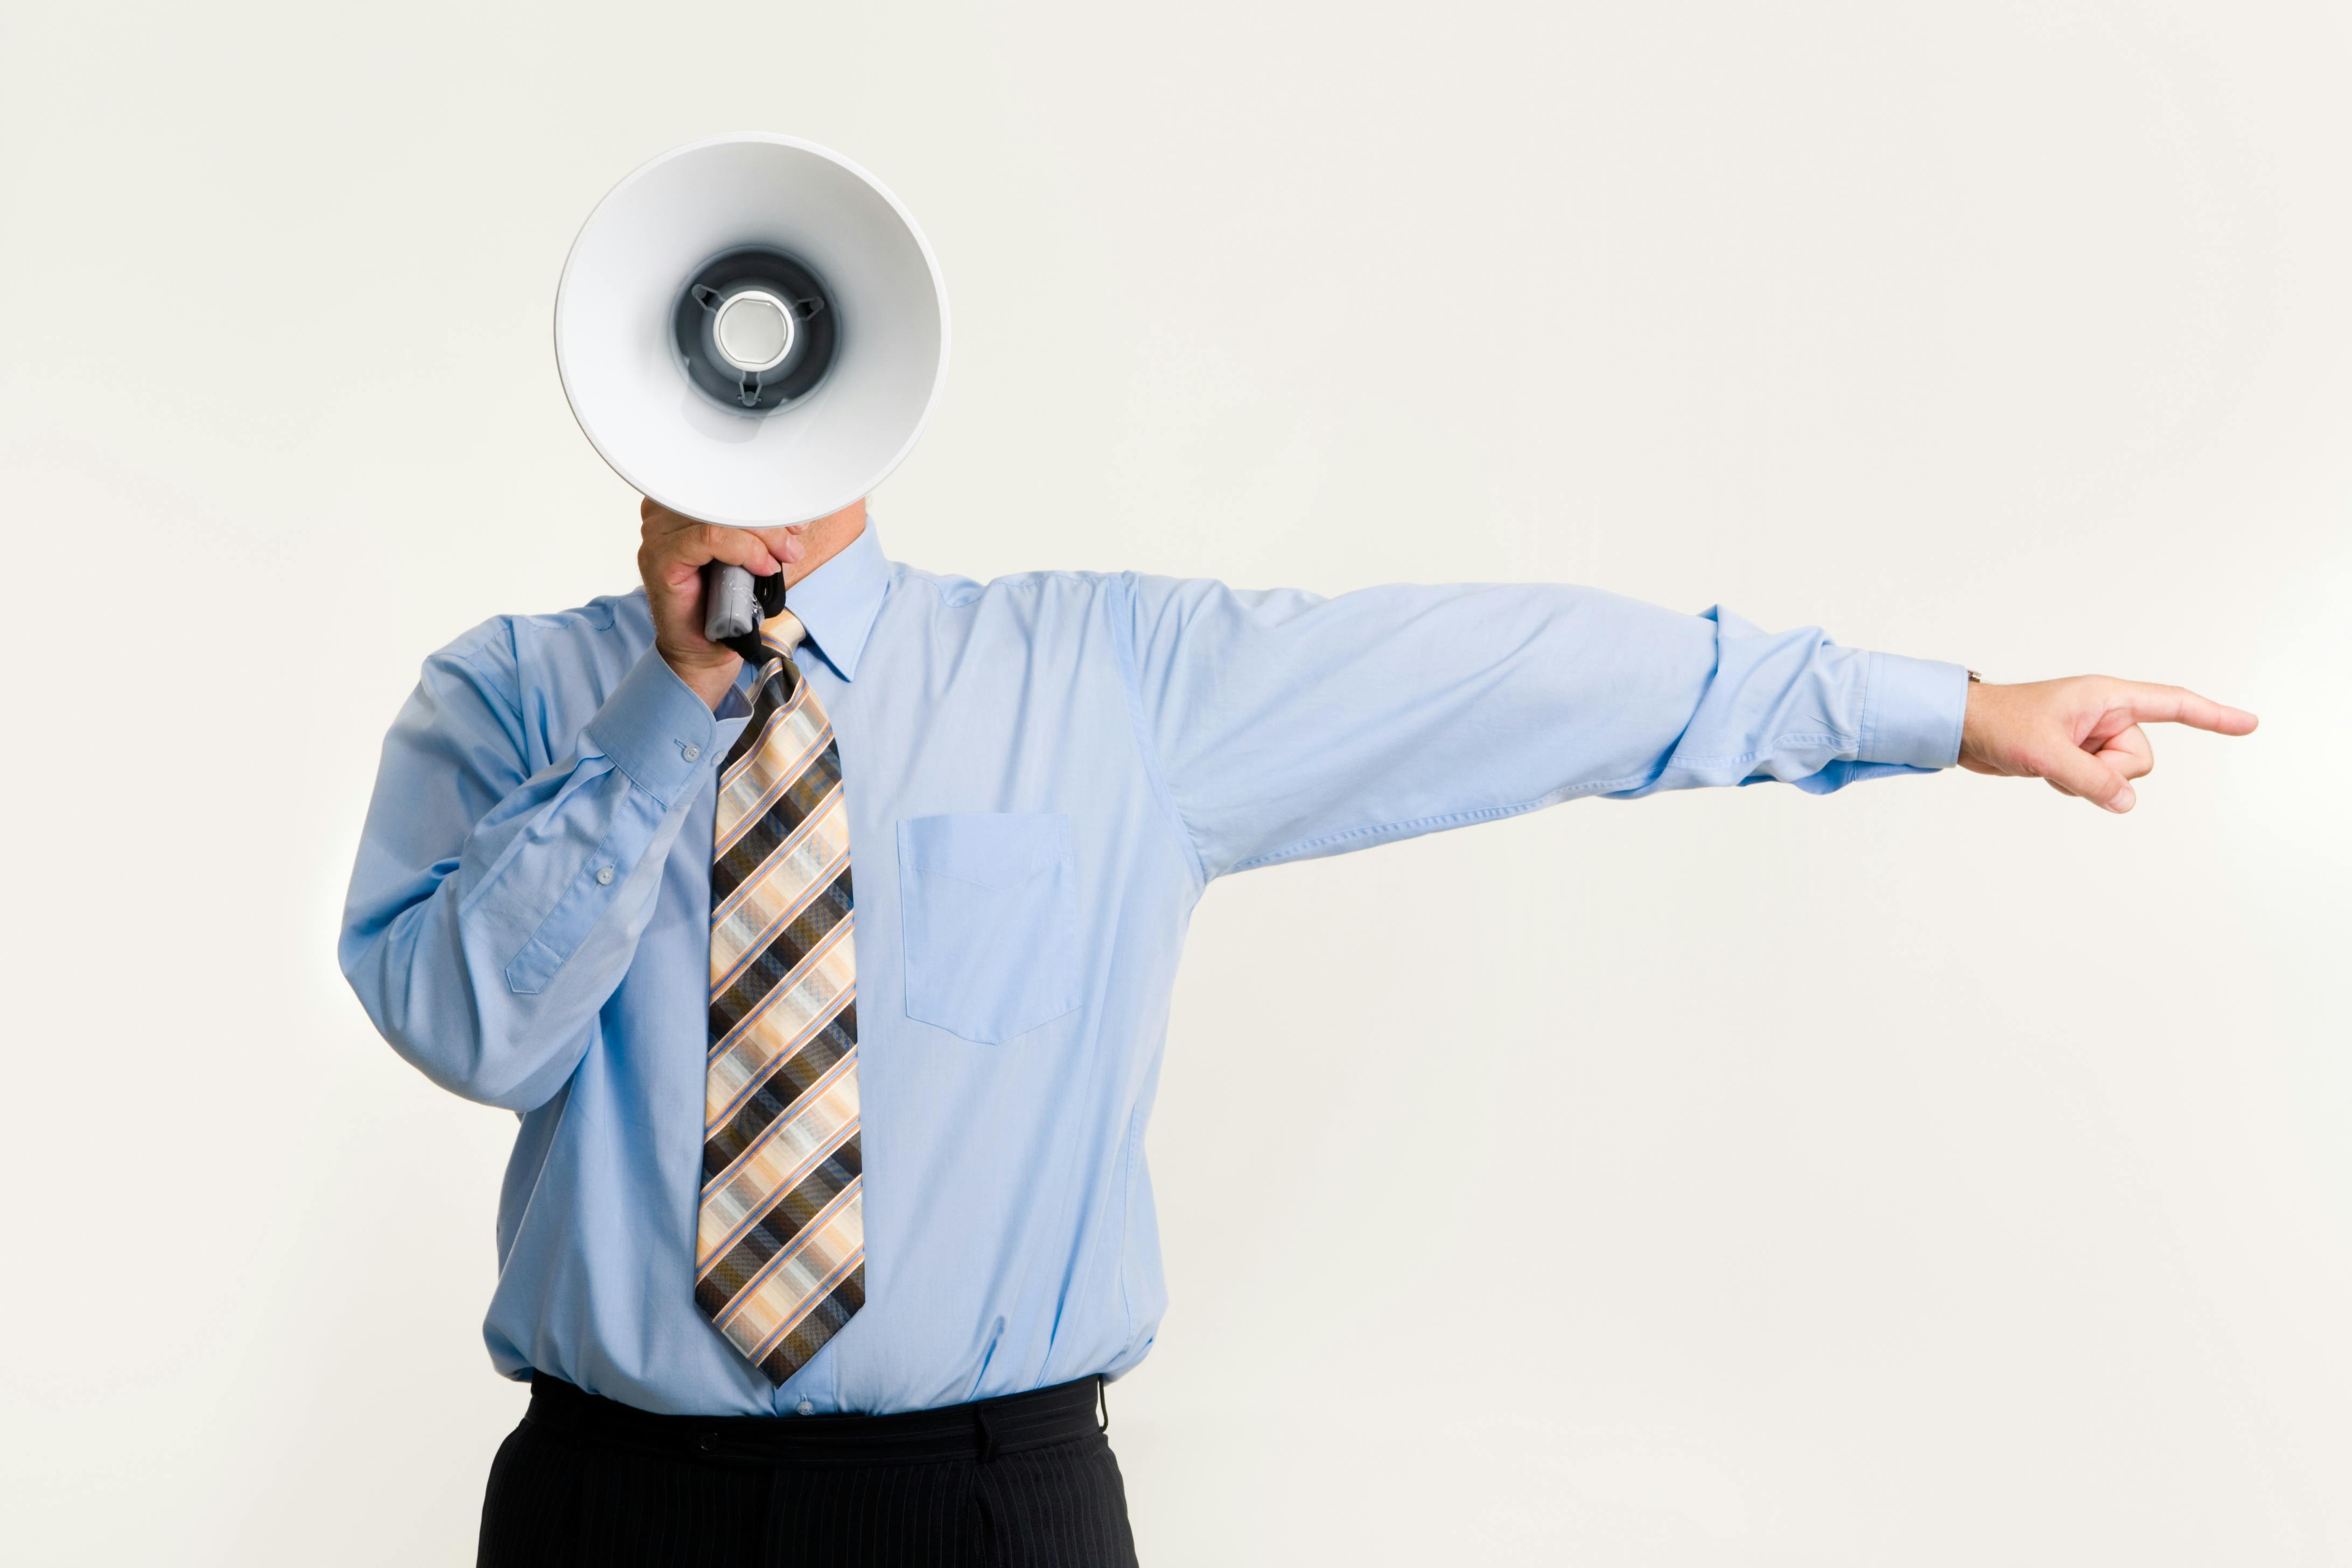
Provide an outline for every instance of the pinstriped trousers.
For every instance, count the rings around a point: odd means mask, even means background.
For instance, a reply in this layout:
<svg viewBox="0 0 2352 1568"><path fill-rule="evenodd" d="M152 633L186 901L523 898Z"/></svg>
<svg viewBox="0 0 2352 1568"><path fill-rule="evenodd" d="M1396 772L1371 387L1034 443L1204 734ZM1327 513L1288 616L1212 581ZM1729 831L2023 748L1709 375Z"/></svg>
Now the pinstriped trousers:
<svg viewBox="0 0 2352 1568"><path fill-rule="evenodd" d="M1136 1561L1118 1466L1095 1417L1097 1380L912 1415L705 1419L651 1415L544 1378L535 1381L530 1409L494 1458L486 1496L478 1562L482 1567L781 1568L1132 1568Z"/></svg>

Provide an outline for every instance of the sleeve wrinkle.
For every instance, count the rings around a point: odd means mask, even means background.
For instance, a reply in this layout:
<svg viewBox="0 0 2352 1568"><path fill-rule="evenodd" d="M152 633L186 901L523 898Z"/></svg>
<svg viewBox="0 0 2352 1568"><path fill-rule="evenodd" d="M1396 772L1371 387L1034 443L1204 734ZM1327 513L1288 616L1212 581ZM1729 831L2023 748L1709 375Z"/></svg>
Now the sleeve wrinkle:
<svg viewBox="0 0 2352 1568"><path fill-rule="evenodd" d="M1136 637L1140 603L1136 576L1130 572L1118 579L1126 599L1123 615L1118 616L1113 641L1119 669L1122 694L1141 766L1168 821L1168 826L1198 889L1204 888L1210 879L1199 844L1176 799L1152 739L1144 709Z"/></svg>

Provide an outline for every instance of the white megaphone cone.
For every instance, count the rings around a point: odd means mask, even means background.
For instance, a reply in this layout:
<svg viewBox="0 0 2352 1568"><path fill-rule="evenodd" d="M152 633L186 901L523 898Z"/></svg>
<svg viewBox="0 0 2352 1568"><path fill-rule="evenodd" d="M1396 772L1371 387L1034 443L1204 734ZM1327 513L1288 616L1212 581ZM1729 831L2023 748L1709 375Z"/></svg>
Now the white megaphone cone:
<svg viewBox="0 0 2352 1568"><path fill-rule="evenodd" d="M733 527L767 527L814 521L857 501L891 473L918 440L945 378L949 313L937 262L910 215L880 183L836 153L790 137L752 132L716 137L666 152L623 179L588 216L572 246L557 290L553 337L563 390L584 435L614 470L644 494L683 515ZM757 626L752 578L731 566L707 580L710 637L738 636Z"/></svg>

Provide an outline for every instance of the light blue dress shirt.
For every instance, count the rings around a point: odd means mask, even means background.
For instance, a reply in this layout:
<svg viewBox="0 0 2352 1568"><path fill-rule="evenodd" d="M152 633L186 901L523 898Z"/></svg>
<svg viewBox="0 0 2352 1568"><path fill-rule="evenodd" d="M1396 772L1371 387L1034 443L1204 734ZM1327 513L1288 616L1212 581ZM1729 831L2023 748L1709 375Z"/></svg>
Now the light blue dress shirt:
<svg viewBox="0 0 2352 1568"><path fill-rule="evenodd" d="M716 716L656 655L642 593L482 625L432 657L389 734L351 889L339 957L370 1016L396 1050L440 1085L521 1118L499 1208L497 1281L484 1331L495 1366L515 1377L538 1368L595 1393L660 1413L895 1412L998 1395L1134 1366L1149 1351L1166 1300L1143 1142L1187 921L1207 882L1228 873L1508 816L1566 799L1780 779L1810 791L1956 761L1967 684L1960 667L1836 647L1813 628L1768 635L1722 611L1684 616L1591 590L1549 585L1387 586L1331 597L1128 574L1040 573L979 584L887 562L872 528L790 592L811 638L798 660L835 722L851 818L868 1278L866 1307L789 1384L774 1388L698 1311L691 1290L703 1132L709 886L715 767L744 722L742 686Z"/></svg>

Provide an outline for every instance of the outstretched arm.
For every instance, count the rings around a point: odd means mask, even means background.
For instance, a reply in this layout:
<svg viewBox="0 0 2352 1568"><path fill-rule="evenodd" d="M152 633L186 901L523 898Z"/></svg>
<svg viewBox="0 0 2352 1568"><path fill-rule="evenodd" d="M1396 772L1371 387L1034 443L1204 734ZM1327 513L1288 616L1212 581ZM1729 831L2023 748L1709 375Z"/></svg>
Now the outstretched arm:
<svg viewBox="0 0 2352 1568"><path fill-rule="evenodd" d="M2210 700L2186 689L2091 676L2013 685L1971 684L1963 726L1959 764L1971 771L1996 775L2042 777L2063 794L2075 795L2118 814L2129 811L2137 800L2132 782L2147 774L2155 765L2144 724L2172 721L2223 735L2243 736L2257 728L2256 715Z"/></svg>
<svg viewBox="0 0 2352 1568"><path fill-rule="evenodd" d="M1512 815L1586 794L1625 799L1663 791L1777 780L1818 794L1861 779L1965 765L1981 772L2030 774L2120 811L2149 762L2142 721L2173 720L2231 734L2251 731L2253 718L2177 689L2091 678L2015 687L1974 684L1961 667L1839 647L1814 627L1767 634L1725 610L1685 616L1590 589L1542 584L1378 587L1329 598L1289 591L1235 591L1215 582L1127 578L1122 648L1139 739L1202 880L1251 867L1331 853Z"/></svg>
<svg viewBox="0 0 2352 1568"><path fill-rule="evenodd" d="M1583 795L1629 798L1666 791L1777 780L1818 794L1865 778L1949 767L1958 759L1969 682L1963 667L1838 647L1815 627L1768 634L1722 609L1685 616L1595 590L1545 584L1374 587L1330 598L1290 591L1235 591L1215 582L1127 578L1126 658L1139 736L1201 879L1507 816Z"/></svg>

